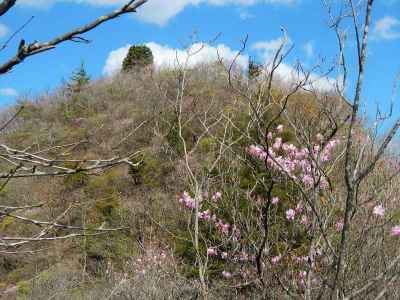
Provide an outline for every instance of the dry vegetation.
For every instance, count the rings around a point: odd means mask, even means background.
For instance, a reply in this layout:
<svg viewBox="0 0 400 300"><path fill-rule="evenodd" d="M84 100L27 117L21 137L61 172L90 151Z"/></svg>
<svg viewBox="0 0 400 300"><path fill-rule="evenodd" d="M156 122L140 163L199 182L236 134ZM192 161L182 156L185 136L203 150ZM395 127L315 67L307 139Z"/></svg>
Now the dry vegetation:
<svg viewBox="0 0 400 300"><path fill-rule="evenodd" d="M18 118L3 134L3 141L10 147L36 153L43 153L52 158L56 155L66 160L78 157L82 160L140 152L134 159L140 162L139 167L119 166L91 176L82 172L60 177L37 177L11 180L1 192L2 203L7 206L42 205L22 212L23 217L51 221L60 216L58 222L65 225L92 228L126 228L103 236L88 236L49 243L41 241L5 251L18 253L2 256L0 276L3 290L16 285L19 299L124 299L192 299L204 294L204 286L197 280L199 269L193 243L191 213L179 205L177 198L185 190L193 192L193 179L186 169L187 163L205 192L222 191L221 208L211 205L221 217L242 228L243 239L237 246L255 254L262 237L262 203L256 203L257 194L267 197L267 192L256 181L267 175L257 163L246 157L246 149L257 137L258 122L253 118L248 100L237 89L250 96L254 105L261 107L266 95L261 81L246 83L243 76L235 77L237 85L234 89L228 84L225 69L219 64L199 66L186 72L184 91L180 85L181 73L177 70L135 72L93 82L72 94L67 86L33 101L22 101L5 116L25 106ZM354 265L345 275L362 282L361 274L379 274L379 266L396 251L397 241L389 237L380 239L385 225L371 215L371 209L378 201L394 213L387 222L395 223L398 213L392 200L397 192L396 179L383 190L381 185L391 173L391 165L382 161L378 171L360 189L359 199L366 202L355 217L350 255L355 253ZM314 139L317 133L333 129L326 115L343 117L349 109L333 96L298 91L290 97L285 114L275 121L271 129L282 123L285 128L282 134L285 141L298 143L303 138ZM204 274L208 297L212 299L231 298L264 297L257 273L256 261L248 261L238 268L246 271L249 277L237 277L227 282L220 273L227 268L235 274L236 264L210 258ZM273 233L270 243L289 243L294 248L285 250L269 245L265 258L283 251L287 257L306 254L309 242L299 224L294 226L285 222L285 210L299 194L296 187L283 178L273 193L280 197L283 206L271 214ZM345 194L342 154L340 148L329 175L332 185L329 192L320 192L318 209L327 223L325 229L332 244L340 237L329 228L340 218ZM33 236L43 227L27 222L20 222L9 216L3 216L0 225L4 236ZM201 224L202 237L198 251L204 251L210 243L227 243L211 229ZM270 297L281 297L284 292L272 275L264 274L264 279L272 288ZM278 102L268 106L263 118L268 121L280 110ZM275 99L282 99L287 93L276 82L272 91ZM340 138L346 128L344 124L334 135ZM360 144L366 136L359 126ZM373 227L366 228L366 217L374 223ZM303 128L303 136L297 136L296 128ZM52 228L49 234L57 237L57 228ZM60 151L51 147L68 144Z"/></svg>
<svg viewBox="0 0 400 300"><path fill-rule="evenodd" d="M288 54L284 38L271 63L248 77L243 70L221 60L211 64L189 67L190 48L187 61L173 69L132 66L120 74L92 82L84 80L77 86L69 83L53 92L34 99L21 100L2 115L0 155L1 178L0 193L0 288L4 299L354 299L399 299L399 261L400 211L397 205L400 184L398 158L387 151L400 125L400 120L384 135L365 126L360 114L361 95L372 0L355 7L349 2L350 13L333 20L332 27L338 35L341 47L339 24L345 17L353 20L357 35L359 65L354 98L350 101L344 97L345 82L326 92L314 89L311 74L298 65L296 81L279 80L274 73ZM347 71L342 60L336 68L343 72ZM361 26L357 21L361 15L366 18ZM126 5L119 13L132 10Z"/></svg>

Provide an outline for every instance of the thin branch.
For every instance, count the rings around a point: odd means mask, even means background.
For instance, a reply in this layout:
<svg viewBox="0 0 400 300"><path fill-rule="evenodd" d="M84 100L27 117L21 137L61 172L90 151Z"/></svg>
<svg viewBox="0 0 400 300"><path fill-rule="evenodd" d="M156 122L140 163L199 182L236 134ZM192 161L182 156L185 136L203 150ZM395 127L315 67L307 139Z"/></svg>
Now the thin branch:
<svg viewBox="0 0 400 300"><path fill-rule="evenodd" d="M45 43L35 42L25 46L25 42L22 39L16 55L8 61L1 65L0 66L0 74L4 74L8 72L15 66L21 63L28 57L44 52L54 49L57 45L66 41L78 41L76 40L84 41L85 39L78 36L88 32L97 27L103 23L109 21L118 17L124 14L135 12L137 8L141 6L147 2L147 0L130 0L127 4L123 6L119 9L107 15L100 17L94 21L90 23L55 38ZM13 2L11 6L16 2L14 1L10 1ZM1 5L0 7L0 14L1 12Z"/></svg>

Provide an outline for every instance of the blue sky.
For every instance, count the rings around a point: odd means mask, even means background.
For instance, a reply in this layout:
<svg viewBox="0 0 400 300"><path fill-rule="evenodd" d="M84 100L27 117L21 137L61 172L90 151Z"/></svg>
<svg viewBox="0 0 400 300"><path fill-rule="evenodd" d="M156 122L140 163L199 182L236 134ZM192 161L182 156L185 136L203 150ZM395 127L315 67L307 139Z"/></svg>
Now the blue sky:
<svg viewBox="0 0 400 300"><path fill-rule="evenodd" d="M91 45L66 43L54 50L28 59L8 74L1 76L0 83L0 106L8 105L21 96L33 96L50 90L60 85L62 79L67 79L83 60L92 78L108 76L117 70L129 44L148 44L152 48L157 64L167 64L175 58L176 49L181 50L189 43L191 35L195 32L199 40L206 42L221 32L221 36L213 44L209 44L199 56L193 59L194 62L213 60L216 56L216 48L227 59L231 58L240 47L240 40L249 33L248 49L239 63L246 64L248 55L262 62L267 59L281 37L281 26L285 27L294 49L286 62L287 70L297 60L309 67L318 62L321 58L325 58L327 68L333 60L337 52L337 46L333 32L327 28L327 11L319 0L150 0L136 16L124 16L101 26L84 36L92 41ZM20 37L30 42L35 40L44 41L89 21L122 5L126 1L119 0L17 0L19 4L6 15L0 18L0 44L7 40L11 33L32 16L36 17L16 38L7 49L0 52L0 60L4 61L15 53ZM400 0L376 0L373 22L366 78L367 88L364 95L370 108L377 102L383 105L390 99L394 78L400 73ZM354 45L348 44L348 61L355 67ZM181 57L185 56L183 52L178 51Z"/></svg>

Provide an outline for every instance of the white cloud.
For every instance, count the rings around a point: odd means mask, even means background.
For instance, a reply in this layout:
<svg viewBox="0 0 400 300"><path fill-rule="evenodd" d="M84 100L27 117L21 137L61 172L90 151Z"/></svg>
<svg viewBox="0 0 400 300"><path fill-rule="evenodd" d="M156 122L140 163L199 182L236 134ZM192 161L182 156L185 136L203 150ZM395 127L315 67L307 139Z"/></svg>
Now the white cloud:
<svg viewBox="0 0 400 300"><path fill-rule="evenodd" d="M190 49L189 53L196 53L188 59L188 66L194 66L197 64L213 62L217 60L219 56L229 62L233 60L238 52L221 43L215 47L207 44L198 44L193 45ZM154 58L154 62L157 68L169 67L173 68L179 65L184 64L188 56L188 51L180 49L175 49L165 45L161 45L154 42L145 43L152 51ZM111 51L107 59L103 70L103 74L109 76L115 74L121 70L123 60L128 52L130 45L127 45L118 49ZM283 62L278 68L275 73L277 79L286 84L293 84L304 79L304 74L300 73L292 66ZM312 73L309 78L310 84L306 87L316 89L325 92L332 91L335 86L336 80L328 77L321 77L316 73ZM281 43L277 40L259 42L254 44L252 48L265 50L268 54L261 54L262 61L266 66L267 71L270 61L272 51L277 49ZM246 69L248 65L249 57L246 55L240 55L236 62L241 68Z"/></svg>
<svg viewBox="0 0 400 300"><path fill-rule="evenodd" d="M172 0L168 1L164 0L151 0L138 9L137 14L138 18L146 22L162 25L166 24L170 19L174 17L190 5L195 6L201 4L205 4L217 6L230 5L235 5L248 6L262 3L266 4L283 5L294 5L302 0ZM85 4L99 6L116 6L125 4L128 0L18 0L19 5L22 5L34 7L47 7L53 4L61 2L71 2L79 4Z"/></svg>
<svg viewBox="0 0 400 300"><path fill-rule="evenodd" d="M267 41L261 41L254 43L251 47L252 49L257 51L265 62L267 62L271 60L275 54L278 49L284 44L284 49L288 46L292 44L291 40L288 36L285 41L285 37L279 37L281 38L274 39Z"/></svg>
<svg viewBox="0 0 400 300"><path fill-rule="evenodd" d="M285 63L281 63L275 71L274 74L274 78L280 82L286 85L290 86L295 85L301 81L305 81L305 75L303 72L299 72L297 69L290 65ZM333 78L325 76L322 76L314 72L312 72L309 76L306 83L304 87L308 89L313 89L322 92L330 92L335 90L337 80ZM266 70L269 71L272 65L267 65ZM269 72L266 73L269 74Z"/></svg>
<svg viewBox="0 0 400 300"><path fill-rule="evenodd" d="M18 96L18 92L15 89L11 88L0 88L0 96L14 97Z"/></svg>
<svg viewBox="0 0 400 300"><path fill-rule="evenodd" d="M291 40L288 36L285 41L284 36L279 38L266 41L261 41L254 43L251 47L252 49L257 51L267 71L271 69L272 61L276 52L282 45L285 42L284 49L285 50L293 44ZM286 63L282 62L275 71L275 78L288 85L295 84L301 80L305 79L305 75L294 68L294 67ZM322 77L314 72L310 74L308 81L310 83L305 86L308 88L312 88L324 92L333 91L337 81L332 78L324 76ZM308 56L312 56L314 52L313 43L310 41L304 45L303 50L305 50Z"/></svg>
<svg viewBox="0 0 400 300"><path fill-rule="evenodd" d="M0 24L0 38L1 38L7 35L9 31L8 27L5 25L1 23Z"/></svg>
<svg viewBox="0 0 400 300"><path fill-rule="evenodd" d="M313 41L310 41L308 42L303 45L303 49L307 57L307 58L311 58L314 54L314 45Z"/></svg>
<svg viewBox="0 0 400 300"><path fill-rule="evenodd" d="M111 75L119 71L122 67L122 63L127 54L130 47L130 45L125 45L127 46L111 51L107 57L105 65L103 69L103 74L107 75Z"/></svg>
<svg viewBox="0 0 400 300"><path fill-rule="evenodd" d="M188 59L188 66L193 66L200 63L208 63L217 61L219 56L230 63L235 57L238 52L224 45L220 44L214 47L207 44L193 44L191 48L187 50L173 48L153 42L150 42L146 44L152 51L154 58L154 63L158 68L168 67L172 68L184 64ZM128 52L130 45L125 45L127 46L111 51L107 59L102 73L106 75L111 75L117 72L121 69L123 60ZM237 58L236 63L239 67L246 68L248 65L248 55L242 55Z"/></svg>
<svg viewBox="0 0 400 300"><path fill-rule="evenodd" d="M394 17L389 16L385 16L377 21L373 29L372 36L375 39L391 40L400 38L400 20Z"/></svg>

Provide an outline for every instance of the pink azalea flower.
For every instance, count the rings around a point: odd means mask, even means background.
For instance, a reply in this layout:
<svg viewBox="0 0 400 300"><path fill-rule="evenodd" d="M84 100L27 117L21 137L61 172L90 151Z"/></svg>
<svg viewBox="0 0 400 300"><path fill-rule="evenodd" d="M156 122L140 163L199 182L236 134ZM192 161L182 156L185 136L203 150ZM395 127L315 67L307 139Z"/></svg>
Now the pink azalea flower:
<svg viewBox="0 0 400 300"><path fill-rule="evenodd" d="M307 272L305 271L300 271L299 274L299 278L301 279L305 279L307 274Z"/></svg>
<svg viewBox="0 0 400 300"><path fill-rule="evenodd" d="M208 248L207 251L207 255L210 256L215 256L217 255L217 251L213 248Z"/></svg>
<svg viewBox="0 0 400 300"><path fill-rule="evenodd" d="M248 261L249 258L247 253L243 252L241 252L239 258L240 261L244 262Z"/></svg>
<svg viewBox="0 0 400 300"><path fill-rule="evenodd" d="M304 203L301 202L297 203L295 210L296 213L302 213L304 208L303 204Z"/></svg>
<svg viewBox="0 0 400 300"><path fill-rule="evenodd" d="M397 226L392 227L391 231L391 235L394 236L400 236L400 225L395 225Z"/></svg>
<svg viewBox="0 0 400 300"><path fill-rule="evenodd" d="M282 138L276 138L274 143L272 147L274 148L272 149L279 150L281 148L282 144Z"/></svg>
<svg viewBox="0 0 400 300"><path fill-rule="evenodd" d="M274 197L271 199L271 203L274 205L278 204L279 200L279 198L278 197Z"/></svg>
<svg viewBox="0 0 400 300"><path fill-rule="evenodd" d="M181 196L178 200L178 202L186 207L186 208L193 209L195 208L195 200L185 191L184 191Z"/></svg>
<svg viewBox="0 0 400 300"><path fill-rule="evenodd" d="M337 221L335 225L335 228L337 232L343 231L342 230L344 225L343 220L339 220L341 221Z"/></svg>
<svg viewBox="0 0 400 300"><path fill-rule="evenodd" d="M271 264L274 266L278 264L281 259L281 258L280 254L279 256L275 256L271 258Z"/></svg>
<svg viewBox="0 0 400 300"><path fill-rule="evenodd" d="M296 212L292 209L290 209L286 211L286 216L287 220L292 221L290 220L294 220Z"/></svg>
<svg viewBox="0 0 400 300"><path fill-rule="evenodd" d="M385 209L382 205L378 205L373 208L373 213L374 215L383 217L385 213Z"/></svg>
<svg viewBox="0 0 400 300"><path fill-rule="evenodd" d="M225 279L229 279L232 278L232 273L224 270L222 273L222 275Z"/></svg>
<svg viewBox="0 0 400 300"><path fill-rule="evenodd" d="M268 132L267 137L268 140L272 140L273 136L271 132Z"/></svg>
<svg viewBox="0 0 400 300"><path fill-rule="evenodd" d="M206 220L204 221L209 221L211 218L210 212L209 210L205 210L207 211L199 212L198 215L199 219Z"/></svg>
<svg viewBox="0 0 400 300"><path fill-rule="evenodd" d="M322 177L320 180L320 181L319 185L321 189L327 189L329 186L329 184L325 177Z"/></svg>
<svg viewBox="0 0 400 300"><path fill-rule="evenodd" d="M217 202L222 196L221 192L215 192L212 197L212 200L215 202Z"/></svg>

